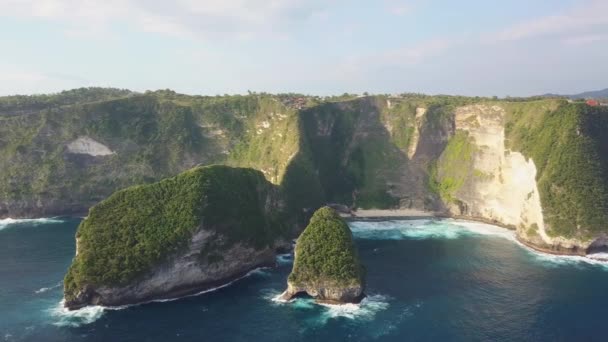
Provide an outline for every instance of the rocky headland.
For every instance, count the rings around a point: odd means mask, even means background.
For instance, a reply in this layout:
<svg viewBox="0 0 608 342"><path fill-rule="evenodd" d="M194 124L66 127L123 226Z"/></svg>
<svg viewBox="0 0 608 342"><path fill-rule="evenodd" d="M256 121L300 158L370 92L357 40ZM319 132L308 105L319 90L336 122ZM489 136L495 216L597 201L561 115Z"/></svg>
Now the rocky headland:
<svg viewBox="0 0 608 342"><path fill-rule="evenodd" d="M309 224L297 240L294 255L294 262L293 269L288 278L287 288L279 299L287 301L301 294L306 294L321 302L334 304L357 303L363 298L365 286L365 270L361 263L349 228L345 221L332 209L328 207L323 207L315 212Z"/></svg>

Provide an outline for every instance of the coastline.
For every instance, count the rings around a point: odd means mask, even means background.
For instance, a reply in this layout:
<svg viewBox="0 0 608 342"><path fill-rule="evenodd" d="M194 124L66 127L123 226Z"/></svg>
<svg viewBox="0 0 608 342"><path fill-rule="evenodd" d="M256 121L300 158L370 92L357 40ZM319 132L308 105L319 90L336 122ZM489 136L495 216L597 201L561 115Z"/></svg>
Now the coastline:
<svg viewBox="0 0 608 342"><path fill-rule="evenodd" d="M95 305L106 309L113 310L123 309L123 308L148 304L158 302L168 302L196 296L222 289L231 285L238 281L243 279L251 275L258 270L276 267L276 262L274 263L263 262L248 270L239 272L232 276L217 281L207 282L201 284L174 289L160 296L153 296L137 301L127 302L117 305ZM83 306L70 307L65 305L65 298L63 298L63 307L69 311L75 311L92 306L91 304L81 305Z"/></svg>
<svg viewBox="0 0 608 342"><path fill-rule="evenodd" d="M575 248L563 249L560 250L558 245L558 250L543 246L533 245L528 242L521 239L516 235L515 237L517 241L526 247L538 252L552 255L561 256L578 256L585 257L590 259L595 260L595 259L589 257L584 251L585 250L580 250Z"/></svg>
<svg viewBox="0 0 608 342"><path fill-rule="evenodd" d="M517 228L511 225L506 225L496 221L478 217L459 215L454 215L444 212L437 212L414 209L366 209L364 210L351 211L350 213L340 213L340 215L348 221L372 221L395 220L408 220L436 218L439 219L457 219L488 224L503 228L514 232ZM576 256L585 257L595 261L587 255L584 250L573 248L556 248L534 245L521 239L515 234L516 241L525 247L537 252L551 255L562 256Z"/></svg>

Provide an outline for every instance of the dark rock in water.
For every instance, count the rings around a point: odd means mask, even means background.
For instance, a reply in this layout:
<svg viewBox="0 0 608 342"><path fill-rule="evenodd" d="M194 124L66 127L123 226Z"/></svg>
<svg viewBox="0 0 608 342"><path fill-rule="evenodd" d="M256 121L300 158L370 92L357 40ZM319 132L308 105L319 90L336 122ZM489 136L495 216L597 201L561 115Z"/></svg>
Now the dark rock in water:
<svg viewBox="0 0 608 342"><path fill-rule="evenodd" d="M341 304L342 303L357 303L362 299L365 286L365 271L360 262L349 227L335 211L328 207L324 207L315 212L309 224L299 238L296 245L293 270L289 276L287 290L280 296L284 300L289 300L299 294L305 293L322 302Z"/></svg>

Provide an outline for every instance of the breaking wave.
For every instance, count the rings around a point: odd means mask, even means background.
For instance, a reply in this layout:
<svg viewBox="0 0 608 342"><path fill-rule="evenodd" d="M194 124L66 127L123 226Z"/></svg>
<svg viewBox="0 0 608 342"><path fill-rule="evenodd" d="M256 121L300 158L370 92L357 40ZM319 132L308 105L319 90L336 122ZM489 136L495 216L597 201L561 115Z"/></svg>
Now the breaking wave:
<svg viewBox="0 0 608 342"><path fill-rule="evenodd" d="M169 302L179 300L185 298L197 296L216 291L229 286L240 280L253 275L265 276L269 276L264 267L252 270L241 277L233 280L225 284L212 288L207 289L193 294L180 297L165 299L157 299L139 303L119 306L89 306L76 310L69 310L64 307L64 299L57 305L49 310L51 315L57 319L53 324L57 326L77 327L83 325L92 323L102 317L105 311L110 311L121 310L133 307L156 302ZM41 288L46 291L52 288Z"/></svg>
<svg viewBox="0 0 608 342"><path fill-rule="evenodd" d="M367 320L365 321L373 320L377 313L386 310L389 306L389 297L377 294L365 297L359 304L344 304L340 305L324 304L319 304L326 308L321 317L321 319L326 321L331 319L342 318L357 320Z"/></svg>
<svg viewBox="0 0 608 342"><path fill-rule="evenodd" d="M537 251L524 245L516 239L514 231L504 228L479 222L475 222L456 219L434 219L399 220L383 221L351 221L349 225L354 236L359 239L376 240L402 240L406 239L413 240L436 239L456 239L466 236L492 236L506 239L516 244L528 252L538 262L549 267L557 267L561 265L569 265L577 267L594 266L602 267L608 270L608 254L602 253L586 256L553 255Z"/></svg>
<svg viewBox="0 0 608 342"><path fill-rule="evenodd" d="M65 222L61 219L57 218L49 218L27 219L17 219L7 218L5 219L0 219L0 230L13 226L21 224L36 225L46 224L51 223L58 223Z"/></svg>
<svg viewBox="0 0 608 342"><path fill-rule="evenodd" d="M277 264L281 265L285 265L292 264L293 262L293 256L291 253L288 253L284 254L278 254L276 257Z"/></svg>
<svg viewBox="0 0 608 342"><path fill-rule="evenodd" d="M55 285L50 287L43 287L35 291L35 294L41 294L57 288L61 286L63 284L60 282Z"/></svg>
<svg viewBox="0 0 608 342"><path fill-rule="evenodd" d="M317 303L313 298L307 297L300 297L292 299L288 301L282 300L280 297L282 293L272 290L266 290L263 295L265 299L270 301L275 305L288 306L296 310L320 310L319 314L315 316L314 321L323 325L332 319L344 318L354 320L362 320L366 321L373 320L378 312L385 310L389 307L390 297L377 294L365 297L359 304L342 304L338 305L321 303Z"/></svg>
<svg viewBox="0 0 608 342"><path fill-rule="evenodd" d="M349 223L354 236L360 239L383 240L396 240L409 239L414 240L437 239L457 239L464 236L477 235L489 235L502 237L510 240L515 241L514 233L506 229L488 224L451 219L419 219L415 220L396 220L376 222L372 221L353 221Z"/></svg>
<svg viewBox="0 0 608 342"><path fill-rule="evenodd" d="M107 308L100 306L90 306L71 311L64 307L64 300L49 310L51 315L55 320L52 325L63 327L78 327L85 324L89 324L99 319L104 313Z"/></svg>
<svg viewBox="0 0 608 342"><path fill-rule="evenodd" d="M599 267L608 270L608 262L604 259L593 258L593 255L587 256L561 255L557 255L549 254L537 251L520 244L524 248L533 256L535 260L545 266L550 267L571 266L579 268L590 267L588 266Z"/></svg>

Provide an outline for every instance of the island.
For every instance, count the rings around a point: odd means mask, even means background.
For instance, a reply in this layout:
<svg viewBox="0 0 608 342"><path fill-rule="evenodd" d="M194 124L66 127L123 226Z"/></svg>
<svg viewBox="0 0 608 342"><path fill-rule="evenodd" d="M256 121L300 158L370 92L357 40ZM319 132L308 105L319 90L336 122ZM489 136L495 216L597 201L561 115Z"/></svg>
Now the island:
<svg viewBox="0 0 608 342"><path fill-rule="evenodd" d="M231 282L258 267L275 265L275 249L289 247L289 219L283 218L278 189L266 180L261 172L251 169L215 165L195 168L175 177L151 184L130 187L114 194L91 209L87 218L80 224L76 236L76 255L64 279L65 306L70 309L76 309L89 305L117 306L178 297L199 292Z"/></svg>
<svg viewBox="0 0 608 342"><path fill-rule="evenodd" d="M359 303L364 296L365 282L365 270L359 259L350 229L344 220L332 209L328 207L323 207L315 212L308 225L298 239L296 243L293 269L288 278L288 289L280 296L281 300L287 301L301 294L306 294L314 298L319 302L332 304Z"/></svg>

